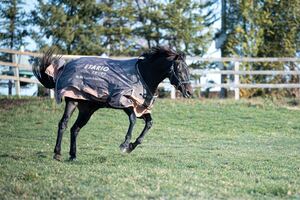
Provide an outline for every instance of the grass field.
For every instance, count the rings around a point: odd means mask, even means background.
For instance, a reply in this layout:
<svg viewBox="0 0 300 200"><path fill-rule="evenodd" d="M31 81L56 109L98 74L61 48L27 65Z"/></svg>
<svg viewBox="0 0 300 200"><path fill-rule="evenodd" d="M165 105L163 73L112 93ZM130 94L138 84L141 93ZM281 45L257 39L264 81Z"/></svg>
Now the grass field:
<svg viewBox="0 0 300 200"><path fill-rule="evenodd" d="M271 102L262 100L255 102L240 101L236 103L232 101L164 100L158 99L153 110L154 125L145 139L143 144L135 150L132 154L124 155L119 152L119 145L123 140L128 124L128 119L122 111L104 109L97 112L79 134L78 143L78 162L68 162L69 138L69 128L65 133L63 141L63 161L59 162L52 159L58 121L61 117L64 105L56 105L49 100L35 99L10 100L1 98L0 105L0 199L47 199L51 198L116 199L270 199L300 199L300 110L279 106ZM138 135L144 124L140 120L135 128L134 137ZM74 115L68 127L75 119Z"/></svg>

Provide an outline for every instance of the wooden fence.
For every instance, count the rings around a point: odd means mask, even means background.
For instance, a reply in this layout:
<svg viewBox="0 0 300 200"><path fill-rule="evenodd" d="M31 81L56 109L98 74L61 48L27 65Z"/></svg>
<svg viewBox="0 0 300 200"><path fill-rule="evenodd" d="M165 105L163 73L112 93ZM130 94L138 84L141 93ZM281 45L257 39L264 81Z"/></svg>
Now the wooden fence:
<svg viewBox="0 0 300 200"><path fill-rule="evenodd" d="M300 71L284 71L264 70L250 71L240 70L240 63L243 62L296 62L300 62L300 58L229 58L222 59L211 59L215 61L227 62L226 61L234 62L234 70L207 71L198 71L197 73L198 75L211 74L215 74L234 75L234 79L233 83L225 84L217 84L213 83L203 84L198 84L194 87L201 87L199 88L206 87L204 88L211 87L215 87L230 88L234 88L234 95L236 100L239 100L240 96L240 89L242 88L247 89L256 88L281 89L300 88L300 83L273 84L249 83L246 84L240 83L240 75L273 75L271 76L278 75L298 75L300 81ZM202 60L207 62L206 58Z"/></svg>
<svg viewBox="0 0 300 200"><path fill-rule="evenodd" d="M240 75L296 75L300 76L300 71L276 71L272 70L264 71L251 71L239 70L240 66L240 63L249 62L255 63L256 62L262 63L263 62L300 62L300 58L249 58L245 57L241 58L240 57L232 58L211 58L193 57L187 58L192 62L196 61L201 62L234 62L234 70L207 71L203 70L196 70L191 72L198 75L213 74L234 75L234 82L229 84L198 84L194 87L206 87L213 87L234 88L235 98L237 101L240 97L240 89L243 88L300 88L300 83L274 84L244 84L240 83ZM0 79L11 80L15 80L16 94L18 96L20 96L20 82L35 83L40 83L36 80L34 80L27 78L23 78L19 76L19 68L31 68L31 66L24 65L20 64L18 58L15 62L11 63L0 61L0 66L8 66L14 68L14 76L0 75ZM40 53L26 52L5 49L0 49L0 52L4 53L8 53L16 55L25 55L29 56L38 57L42 55ZM63 58L68 59L72 59L77 58L83 56L77 55L64 55ZM131 57L111 57L111 58L123 60L124 59L128 59ZM175 98L175 88L171 92L171 98Z"/></svg>

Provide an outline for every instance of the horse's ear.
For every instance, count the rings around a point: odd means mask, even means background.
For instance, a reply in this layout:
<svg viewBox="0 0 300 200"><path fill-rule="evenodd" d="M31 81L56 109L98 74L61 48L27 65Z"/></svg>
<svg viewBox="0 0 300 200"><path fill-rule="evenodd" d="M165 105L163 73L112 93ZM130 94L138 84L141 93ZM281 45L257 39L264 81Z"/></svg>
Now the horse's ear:
<svg viewBox="0 0 300 200"><path fill-rule="evenodd" d="M186 59L186 56L184 52L181 51L178 53L180 58L184 60Z"/></svg>
<svg viewBox="0 0 300 200"><path fill-rule="evenodd" d="M176 54L174 60L185 60L186 56L184 52L178 52L180 53Z"/></svg>

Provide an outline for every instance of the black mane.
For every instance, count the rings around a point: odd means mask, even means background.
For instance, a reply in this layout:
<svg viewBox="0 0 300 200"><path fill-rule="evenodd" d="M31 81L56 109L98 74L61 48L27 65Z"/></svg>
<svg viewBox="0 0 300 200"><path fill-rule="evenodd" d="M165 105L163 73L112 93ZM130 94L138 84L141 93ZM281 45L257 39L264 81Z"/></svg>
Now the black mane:
<svg viewBox="0 0 300 200"><path fill-rule="evenodd" d="M174 50L168 47L164 46L156 46L158 47L153 47L151 48L147 51L140 56L145 58L143 59L152 60L156 59L160 57L165 57L171 60L174 60L178 58L178 57L185 58L185 56L183 52L178 53Z"/></svg>

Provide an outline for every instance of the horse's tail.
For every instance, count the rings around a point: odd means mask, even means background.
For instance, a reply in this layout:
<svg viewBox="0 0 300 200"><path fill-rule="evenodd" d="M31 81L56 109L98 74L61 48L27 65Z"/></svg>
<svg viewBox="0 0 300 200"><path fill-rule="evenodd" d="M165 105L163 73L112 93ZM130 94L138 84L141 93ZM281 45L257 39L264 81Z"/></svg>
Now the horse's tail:
<svg viewBox="0 0 300 200"><path fill-rule="evenodd" d="M42 57L36 57L35 59L34 57L32 70L35 76L44 87L51 89L51 88L55 88L55 82L53 77L48 75L46 72L46 68L50 65L54 63L60 59L60 57L58 56L54 56L53 53L55 52L55 48L50 48L49 50L44 53Z"/></svg>

